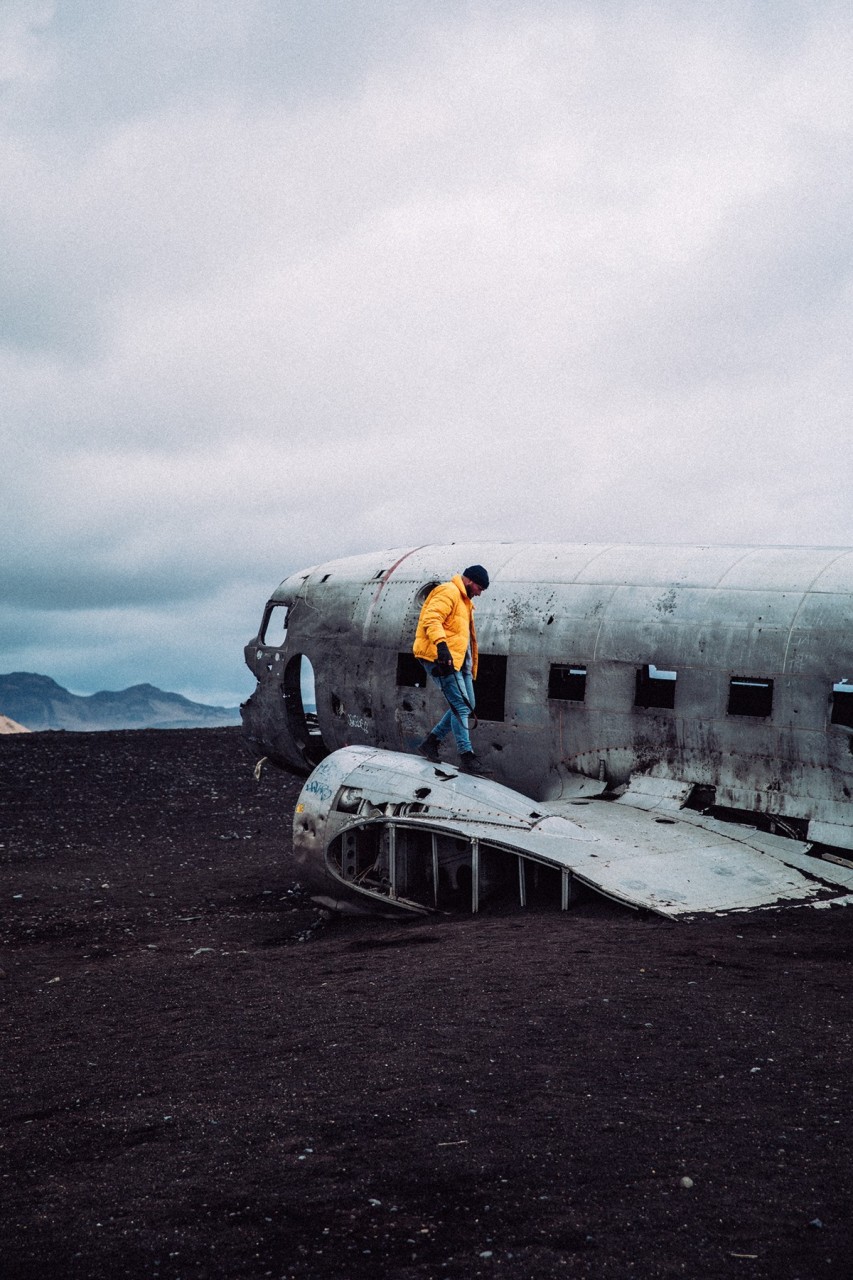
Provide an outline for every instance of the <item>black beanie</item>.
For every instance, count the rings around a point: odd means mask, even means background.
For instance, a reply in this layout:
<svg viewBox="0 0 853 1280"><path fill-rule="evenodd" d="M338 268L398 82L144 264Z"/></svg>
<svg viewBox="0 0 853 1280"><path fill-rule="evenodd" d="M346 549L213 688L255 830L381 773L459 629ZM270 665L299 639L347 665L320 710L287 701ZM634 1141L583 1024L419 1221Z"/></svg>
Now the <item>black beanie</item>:
<svg viewBox="0 0 853 1280"><path fill-rule="evenodd" d="M490 583L489 576L485 568L481 565L473 565L463 570L463 575L478 585L484 590L488 589Z"/></svg>

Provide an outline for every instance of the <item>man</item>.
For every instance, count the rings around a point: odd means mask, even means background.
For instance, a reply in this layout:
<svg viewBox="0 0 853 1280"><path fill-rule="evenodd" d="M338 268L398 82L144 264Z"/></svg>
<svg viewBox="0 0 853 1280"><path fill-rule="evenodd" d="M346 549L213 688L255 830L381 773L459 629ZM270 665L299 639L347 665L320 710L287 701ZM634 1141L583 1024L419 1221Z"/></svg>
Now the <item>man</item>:
<svg viewBox="0 0 853 1280"><path fill-rule="evenodd" d="M413 652L440 687L448 703L448 710L417 748L420 754L436 764L440 761L439 746L452 728L459 755L459 766L462 771L474 774L486 773L473 751L467 721L474 708L473 682L477 673L478 651L473 615L473 600L489 587L489 575L482 565L473 565L432 590L422 607L417 626Z"/></svg>

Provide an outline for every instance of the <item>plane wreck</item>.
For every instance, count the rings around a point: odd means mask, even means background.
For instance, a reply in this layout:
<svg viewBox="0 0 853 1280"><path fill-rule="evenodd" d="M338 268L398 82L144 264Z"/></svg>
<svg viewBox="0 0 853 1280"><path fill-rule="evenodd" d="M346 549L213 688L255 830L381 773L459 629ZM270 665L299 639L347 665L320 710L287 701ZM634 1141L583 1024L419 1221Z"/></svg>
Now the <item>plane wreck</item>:
<svg viewBox="0 0 853 1280"><path fill-rule="evenodd" d="M853 549L573 545L457 544L382 552L334 561L289 576L273 594L245 654L258 686L242 709L245 735L253 753L289 770L309 774L294 816L294 849L302 877L318 901L333 909L409 912L479 908L495 898L524 905L543 899L566 908L584 886L628 905L674 917L800 903L826 907L853 902L853 635ZM418 613L432 588L475 560L489 565L491 589L478 611L477 750L491 777L467 777L450 758L435 765L413 754L439 709L440 696L410 652Z"/></svg>

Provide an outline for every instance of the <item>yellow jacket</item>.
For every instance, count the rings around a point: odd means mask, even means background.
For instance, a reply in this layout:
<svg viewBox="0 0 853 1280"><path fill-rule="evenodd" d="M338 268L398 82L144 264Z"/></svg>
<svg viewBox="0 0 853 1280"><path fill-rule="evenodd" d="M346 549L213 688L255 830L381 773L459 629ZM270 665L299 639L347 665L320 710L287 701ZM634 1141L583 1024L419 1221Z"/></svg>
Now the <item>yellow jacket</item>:
<svg viewBox="0 0 853 1280"><path fill-rule="evenodd" d="M436 661L437 645L440 641L445 641L452 656L455 669L461 670L470 642L472 661L472 678L477 678L478 650L473 615L474 610L473 601L468 597L461 575L455 575L451 581L442 584L433 589L422 606L417 626L413 649L414 657L428 661Z"/></svg>

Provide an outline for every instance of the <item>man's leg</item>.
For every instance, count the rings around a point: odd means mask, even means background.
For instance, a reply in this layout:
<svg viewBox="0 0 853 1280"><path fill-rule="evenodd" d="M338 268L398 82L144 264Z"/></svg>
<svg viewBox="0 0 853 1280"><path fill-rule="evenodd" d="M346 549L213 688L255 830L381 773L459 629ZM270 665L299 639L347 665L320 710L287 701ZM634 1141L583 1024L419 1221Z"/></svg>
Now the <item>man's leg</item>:
<svg viewBox="0 0 853 1280"><path fill-rule="evenodd" d="M452 712L448 710L417 746L417 752L433 763L440 763L439 749L441 742L451 730L452 718ZM436 683L440 683L433 673L433 663L420 659L421 663L428 677L435 679Z"/></svg>
<svg viewBox="0 0 853 1280"><path fill-rule="evenodd" d="M470 713L473 714L475 710L475 695L474 686L470 670L470 668L460 673L464 684L465 694L469 708Z"/></svg>
<svg viewBox="0 0 853 1280"><path fill-rule="evenodd" d="M464 700L466 713L463 718L468 746L467 750L463 750L461 744L459 750L460 755L459 768L465 773L483 776L488 776L491 771L483 765L473 751L467 731L469 723L469 715L474 713L475 697L473 682L470 670L458 673L458 682L462 682L462 686L464 690Z"/></svg>
<svg viewBox="0 0 853 1280"><path fill-rule="evenodd" d="M452 713L448 710L441 718L437 724L430 730L428 737L433 737L440 742L451 731L451 721ZM433 679L440 687L440 681L433 671L433 664L425 660L421 659L421 663L428 677Z"/></svg>
<svg viewBox="0 0 853 1280"><path fill-rule="evenodd" d="M473 753L468 728L468 719L470 712L465 676L459 672L454 672L448 675L436 678L439 684L450 708L433 731L436 737L442 736L441 729L446 733L446 721L452 729L460 757ZM473 689L470 688L471 697L470 701L473 706Z"/></svg>

